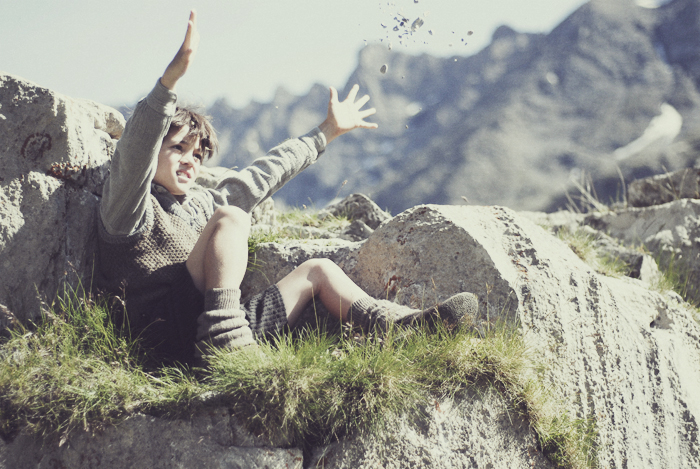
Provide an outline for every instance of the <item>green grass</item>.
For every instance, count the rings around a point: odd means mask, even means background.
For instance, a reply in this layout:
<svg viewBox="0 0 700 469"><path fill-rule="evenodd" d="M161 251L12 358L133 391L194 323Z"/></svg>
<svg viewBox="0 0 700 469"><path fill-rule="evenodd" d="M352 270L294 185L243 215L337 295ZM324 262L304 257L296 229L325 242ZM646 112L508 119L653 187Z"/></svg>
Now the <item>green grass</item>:
<svg viewBox="0 0 700 469"><path fill-rule="evenodd" d="M668 252L656 256L656 261L663 276L654 287L661 291L670 290L675 292L681 296L689 305L696 309L700 306L700 293L694 285L698 284L698 280L693 278L690 268L684 259L680 259L674 252ZM695 318L698 319L698 315L694 314Z"/></svg>
<svg viewBox="0 0 700 469"><path fill-rule="evenodd" d="M593 234L588 233L582 230L572 231L564 228L560 228L557 233L557 237L568 245L577 256L599 273L609 276L618 277L629 274L629 266L623 261L618 258L609 255L596 248L595 244L596 238Z"/></svg>
<svg viewBox="0 0 700 469"><path fill-rule="evenodd" d="M542 385L541 368L533 360L531 350L513 326L495 325L481 336L467 328L401 331L395 330L381 336L358 334L346 327L336 334L317 327L237 352L221 350L210 356L208 368L193 370L170 367L148 372L137 343L110 322L107 301L69 293L33 329L18 329L0 345L0 434L11 435L23 425L40 434L64 438L79 427L91 430L114 423L137 411L157 415L182 415L206 404L203 396L217 396L217 405L227 404L252 432L301 446L328 442L353 432L382 431L389 417L417 410L435 397L454 396L468 389L495 389L509 405L510 411L520 413L529 420L546 455L563 467L590 467L594 466L593 429L590 423L569 419L551 393Z"/></svg>
<svg viewBox="0 0 700 469"><path fill-rule="evenodd" d="M286 212L282 213L278 215L277 219L279 223L283 224L319 228L331 231L337 231L349 225L350 221L346 215L336 216L331 215L321 216L318 211L296 208Z"/></svg>

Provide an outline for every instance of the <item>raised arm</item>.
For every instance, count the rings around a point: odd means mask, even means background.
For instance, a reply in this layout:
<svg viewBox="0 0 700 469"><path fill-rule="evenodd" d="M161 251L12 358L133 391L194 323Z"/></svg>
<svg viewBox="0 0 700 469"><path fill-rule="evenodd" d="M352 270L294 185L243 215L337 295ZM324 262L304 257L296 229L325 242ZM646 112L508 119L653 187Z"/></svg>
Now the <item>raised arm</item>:
<svg viewBox="0 0 700 469"><path fill-rule="evenodd" d="M167 67L161 79L161 83L170 90L174 90L178 81L187 71L193 60L199 45L200 36L196 26L196 10L193 9L190 13L186 34L182 45L173 59Z"/></svg>
<svg viewBox="0 0 700 469"><path fill-rule="evenodd" d="M109 177L104 185L100 213L103 225L109 234L119 236L129 235L136 231L145 217L151 185L157 166L158 154L176 108L177 95L173 91L177 82L186 72L193 60L199 41L199 36L196 26L196 14L194 9L190 14L185 38L180 48L155 87L148 96L140 101L134 110L118 143L112 161Z"/></svg>
<svg viewBox="0 0 700 469"><path fill-rule="evenodd" d="M315 162L324 151L327 144L339 136L357 128L375 129L379 126L375 123L364 122L365 118L376 113L375 108L361 110L370 98L366 95L355 102L359 87L355 84L344 101L339 101L337 90L331 86L327 119L316 128L307 134L295 139L289 139L271 150L267 155L256 159L251 165L238 172L232 171L219 181L215 189L209 191L213 199L214 208L223 205L235 205L250 213L257 205L279 189L297 174Z"/></svg>

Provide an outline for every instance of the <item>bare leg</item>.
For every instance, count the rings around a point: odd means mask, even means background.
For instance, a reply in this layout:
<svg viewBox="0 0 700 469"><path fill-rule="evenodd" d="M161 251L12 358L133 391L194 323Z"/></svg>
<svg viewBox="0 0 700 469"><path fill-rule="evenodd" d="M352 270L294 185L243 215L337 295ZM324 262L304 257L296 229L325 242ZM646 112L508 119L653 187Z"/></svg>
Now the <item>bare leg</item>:
<svg viewBox="0 0 700 469"><path fill-rule="evenodd" d="M239 288L246 271L248 256L248 238L250 230L250 218L248 214L239 208L227 205L216 210L213 216L208 222L193 249L186 263L187 268L196 286L200 291L204 292L213 288Z"/></svg>
<svg viewBox="0 0 700 469"><path fill-rule="evenodd" d="M283 298L287 313L288 323L293 327L302 311L315 295L321 302L333 317L343 320L347 320L347 313L353 302L368 295L361 289L334 263L328 259L313 259L303 263L277 283L279 289Z"/></svg>

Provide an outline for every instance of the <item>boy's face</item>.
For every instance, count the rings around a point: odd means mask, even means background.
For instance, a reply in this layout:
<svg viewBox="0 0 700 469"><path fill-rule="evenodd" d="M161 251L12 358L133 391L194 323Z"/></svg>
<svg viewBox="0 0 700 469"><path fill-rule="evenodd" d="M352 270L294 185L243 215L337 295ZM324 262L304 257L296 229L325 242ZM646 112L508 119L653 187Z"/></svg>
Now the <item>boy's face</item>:
<svg viewBox="0 0 700 469"><path fill-rule="evenodd" d="M200 138L193 136L188 136L189 126L178 128L171 128L163 141L158 157L158 163L154 182L164 187L173 195L184 195L193 184L199 172L203 156L200 146Z"/></svg>

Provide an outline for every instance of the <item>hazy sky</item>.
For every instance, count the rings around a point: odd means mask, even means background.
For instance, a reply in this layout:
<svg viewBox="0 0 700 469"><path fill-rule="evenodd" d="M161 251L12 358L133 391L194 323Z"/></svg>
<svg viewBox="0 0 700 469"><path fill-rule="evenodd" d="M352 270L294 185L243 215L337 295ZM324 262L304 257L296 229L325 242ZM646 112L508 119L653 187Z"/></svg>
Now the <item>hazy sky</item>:
<svg viewBox="0 0 700 469"><path fill-rule="evenodd" d="M187 100L209 105L217 98L225 97L231 105L240 107L252 100L269 101L279 85L296 94L305 93L314 82L341 88L356 65L358 51L367 43L392 44L393 50L416 54L427 52L439 56L465 56L474 54L486 45L496 27L504 23L523 32L548 32L586 0L313 0L112 0L7 0L0 10L0 71L17 75L70 96L92 99L110 105L132 104L152 87L182 42L190 8L197 8L201 43L193 68L178 86L178 93ZM412 22L420 16L425 23L400 44L394 18L400 12Z"/></svg>

